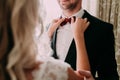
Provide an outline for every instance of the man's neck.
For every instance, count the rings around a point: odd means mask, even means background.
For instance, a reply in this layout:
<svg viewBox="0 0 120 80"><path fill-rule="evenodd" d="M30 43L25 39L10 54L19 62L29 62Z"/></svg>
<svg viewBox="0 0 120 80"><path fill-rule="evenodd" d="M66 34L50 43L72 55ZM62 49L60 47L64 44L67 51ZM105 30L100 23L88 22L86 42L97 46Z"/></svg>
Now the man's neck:
<svg viewBox="0 0 120 80"><path fill-rule="evenodd" d="M81 8L77 8L79 9L68 10L70 9L66 10L63 10L63 14L67 17L69 17L78 12Z"/></svg>

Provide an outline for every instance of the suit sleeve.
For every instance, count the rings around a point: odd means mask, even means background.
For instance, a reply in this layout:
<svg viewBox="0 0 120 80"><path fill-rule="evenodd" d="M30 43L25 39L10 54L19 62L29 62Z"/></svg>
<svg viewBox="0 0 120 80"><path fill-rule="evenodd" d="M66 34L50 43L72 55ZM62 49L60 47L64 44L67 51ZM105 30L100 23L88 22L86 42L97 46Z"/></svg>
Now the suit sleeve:
<svg viewBox="0 0 120 80"><path fill-rule="evenodd" d="M102 57L99 57L99 61L98 68L97 67L98 71L98 76L100 77L96 80L119 80L118 74L117 71L117 65L115 57L115 40L113 30L113 25L109 24L105 24L107 25L103 27L105 27L103 31L104 34L102 36L102 40L101 40L103 44L99 44L102 46L100 52L100 56Z"/></svg>

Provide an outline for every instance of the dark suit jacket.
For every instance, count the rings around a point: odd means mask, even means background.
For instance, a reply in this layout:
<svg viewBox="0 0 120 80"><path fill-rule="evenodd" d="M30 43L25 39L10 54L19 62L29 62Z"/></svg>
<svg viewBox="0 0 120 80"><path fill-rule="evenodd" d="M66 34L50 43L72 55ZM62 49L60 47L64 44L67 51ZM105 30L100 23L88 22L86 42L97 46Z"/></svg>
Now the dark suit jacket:
<svg viewBox="0 0 120 80"><path fill-rule="evenodd" d="M96 72L98 73L98 77L97 80L120 80L118 79L117 66L115 58L115 51L114 46L115 46L114 42L115 43L113 31L113 25L102 21L93 16L91 16L86 10L83 16L83 18L87 18L90 23L90 24L86 31L85 32L84 36L85 38L85 42L88 55L91 68L91 71L94 77L95 77ZM69 63L74 70L76 70L76 48L74 40L73 40L69 49L67 56L65 60L65 62ZM57 58L56 53L56 45L57 29L56 32L54 34L52 41L52 45L51 45L54 51L53 57Z"/></svg>

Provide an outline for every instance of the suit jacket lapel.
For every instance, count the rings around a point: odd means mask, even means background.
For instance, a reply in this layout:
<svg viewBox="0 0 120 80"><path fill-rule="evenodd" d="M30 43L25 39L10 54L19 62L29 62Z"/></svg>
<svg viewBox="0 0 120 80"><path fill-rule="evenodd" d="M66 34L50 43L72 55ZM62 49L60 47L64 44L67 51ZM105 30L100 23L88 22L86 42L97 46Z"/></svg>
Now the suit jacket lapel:
<svg viewBox="0 0 120 80"><path fill-rule="evenodd" d="M65 57L65 62L69 63L74 70L76 70L76 48L74 39L73 39L68 51L66 58ZM85 12L82 17L83 18L87 18L88 15L86 11L83 12Z"/></svg>
<svg viewBox="0 0 120 80"><path fill-rule="evenodd" d="M54 51L54 52L52 56L57 59L58 59L58 57L56 51L56 44L57 32L58 28L57 28L53 35L51 46Z"/></svg>
<svg viewBox="0 0 120 80"><path fill-rule="evenodd" d="M85 10L84 9L84 13L82 17L83 18L87 18L88 14L89 13Z"/></svg>

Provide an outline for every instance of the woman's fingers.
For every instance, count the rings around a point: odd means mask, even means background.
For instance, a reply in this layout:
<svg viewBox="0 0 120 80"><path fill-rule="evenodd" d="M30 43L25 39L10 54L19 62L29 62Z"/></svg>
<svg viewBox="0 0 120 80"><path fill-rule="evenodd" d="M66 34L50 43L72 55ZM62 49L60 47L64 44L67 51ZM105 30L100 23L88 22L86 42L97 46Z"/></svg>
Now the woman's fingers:
<svg viewBox="0 0 120 80"><path fill-rule="evenodd" d="M89 20L86 25L86 29L90 24Z"/></svg>
<svg viewBox="0 0 120 80"><path fill-rule="evenodd" d="M90 23L87 18L85 18L83 19L85 24L86 24L85 29L87 29L87 27L88 27Z"/></svg>
<svg viewBox="0 0 120 80"><path fill-rule="evenodd" d="M74 21L74 18L71 18L71 22L72 26L78 28L76 29L80 29L84 31L85 30L86 30L90 23L87 18L81 19L83 18L76 18Z"/></svg>
<svg viewBox="0 0 120 80"><path fill-rule="evenodd" d="M54 19L53 18L52 23L56 23L58 20L59 19Z"/></svg>
<svg viewBox="0 0 120 80"><path fill-rule="evenodd" d="M79 74L88 78L92 76L90 72L91 71L86 71L80 70L77 72L81 73Z"/></svg>
<svg viewBox="0 0 120 80"><path fill-rule="evenodd" d="M65 20L65 18L61 18L59 19L54 19L52 22L52 26L57 27Z"/></svg>
<svg viewBox="0 0 120 80"><path fill-rule="evenodd" d="M85 80L95 80L92 75L90 71L80 70L79 71L78 70L79 74L85 77Z"/></svg>
<svg viewBox="0 0 120 80"><path fill-rule="evenodd" d="M59 25L66 19L64 18L60 18L57 23L59 24L57 25Z"/></svg>
<svg viewBox="0 0 120 80"><path fill-rule="evenodd" d="M87 22L87 18L85 18L83 19L85 23Z"/></svg>

